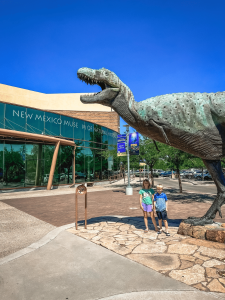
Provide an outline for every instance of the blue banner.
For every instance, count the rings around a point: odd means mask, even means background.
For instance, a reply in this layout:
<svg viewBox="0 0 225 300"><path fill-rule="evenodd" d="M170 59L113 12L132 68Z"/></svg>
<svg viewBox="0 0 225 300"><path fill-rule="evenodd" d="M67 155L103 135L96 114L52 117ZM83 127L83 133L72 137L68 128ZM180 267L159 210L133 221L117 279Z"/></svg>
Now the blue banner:
<svg viewBox="0 0 225 300"><path fill-rule="evenodd" d="M117 135L117 156L125 156L127 155L126 150L126 134L122 134L124 135Z"/></svg>
<svg viewBox="0 0 225 300"><path fill-rule="evenodd" d="M139 134L138 132L134 132L129 134L129 151L130 155L139 155Z"/></svg>

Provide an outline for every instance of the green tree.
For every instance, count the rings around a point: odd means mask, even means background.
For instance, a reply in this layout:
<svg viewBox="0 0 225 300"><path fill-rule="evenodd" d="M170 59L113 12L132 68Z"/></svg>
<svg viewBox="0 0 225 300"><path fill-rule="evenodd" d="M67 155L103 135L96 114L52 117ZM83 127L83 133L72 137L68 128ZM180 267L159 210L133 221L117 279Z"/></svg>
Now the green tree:
<svg viewBox="0 0 225 300"><path fill-rule="evenodd" d="M153 167L155 166L158 161L159 163L159 159L162 158L162 153L158 151L152 139L146 138L148 137L144 137L141 139L140 140L139 155L141 160L145 162L149 167L151 172L151 176L152 186L153 188L154 186Z"/></svg>
<svg viewBox="0 0 225 300"><path fill-rule="evenodd" d="M163 150L163 155L169 169L176 170L176 172L178 177L179 189L181 194L182 192L182 183L180 175L180 170L184 168L204 167L203 166L203 164L200 159L188 153L184 152L180 150L167 145L164 145Z"/></svg>

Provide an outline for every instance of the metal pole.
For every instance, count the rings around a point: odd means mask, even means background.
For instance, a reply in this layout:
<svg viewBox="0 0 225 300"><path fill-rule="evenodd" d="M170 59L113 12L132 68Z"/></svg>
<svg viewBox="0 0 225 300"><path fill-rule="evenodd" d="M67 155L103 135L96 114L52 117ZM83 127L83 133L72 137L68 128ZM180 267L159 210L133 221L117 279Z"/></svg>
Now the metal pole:
<svg viewBox="0 0 225 300"><path fill-rule="evenodd" d="M126 186L130 188L131 187L130 184L130 164L129 149L129 128L127 128L127 156L128 170L128 186Z"/></svg>
<svg viewBox="0 0 225 300"><path fill-rule="evenodd" d="M130 184L130 165L129 150L129 125L124 125L124 127L126 127L127 143L126 148L127 146L127 156L128 172L128 184L126 188L126 195L133 195L133 189Z"/></svg>
<svg viewBox="0 0 225 300"><path fill-rule="evenodd" d="M144 166L144 180L145 178L145 164Z"/></svg>
<svg viewBox="0 0 225 300"><path fill-rule="evenodd" d="M75 194L75 221L76 231L78 228L78 194L82 195L85 194L85 229L87 229L87 188L82 184L83 185L79 185L76 189Z"/></svg>

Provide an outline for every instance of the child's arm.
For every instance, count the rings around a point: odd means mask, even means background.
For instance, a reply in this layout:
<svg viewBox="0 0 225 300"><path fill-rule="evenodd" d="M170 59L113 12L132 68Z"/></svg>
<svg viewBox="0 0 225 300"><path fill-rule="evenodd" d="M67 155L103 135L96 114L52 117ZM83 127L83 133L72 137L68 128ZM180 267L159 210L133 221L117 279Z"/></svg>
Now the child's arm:
<svg viewBox="0 0 225 300"><path fill-rule="evenodd" d="M168 200L166 196L166 202L165 200L166 204L166 211L168 211Z"/></svg>
<svg viewBox="0 0 225 300"><path fill-rule="evenodd" d="M156 212L155 203L154 198L154 194L153 197L153 212L157 213Z"/></svg>
<svg viewBox="0 0 225 300"><path fill-rule="evenodd" d="M144 211L142 204L142 196L141 193L139 198L140 202L140 208Z"/></svg>

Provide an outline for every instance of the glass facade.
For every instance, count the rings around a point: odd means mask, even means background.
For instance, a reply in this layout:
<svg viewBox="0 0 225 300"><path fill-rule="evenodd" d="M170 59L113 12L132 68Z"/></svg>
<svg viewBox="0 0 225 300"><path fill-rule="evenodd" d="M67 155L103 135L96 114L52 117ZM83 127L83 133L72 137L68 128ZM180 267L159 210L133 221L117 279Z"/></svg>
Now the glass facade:
<svg viewBox="0 0 225 300"><path fill-rule="evenodd" d="M89 182L107 180L118 167L114 163L112 158L106 159L102 156L102 151L113 148L117 142L117 132L96 124L66 116L20 106L0 103L0 128L32 133L41 134L72 140L76 143L75 162L75 182ZM0 189L39 186L47 186L49 175L55 145L34 141L3 137L0 140ZM66 184L72 184L73 180L72 175L73 153L73 147L69 146L60 146L53 181L53 185Z"/></svg>

